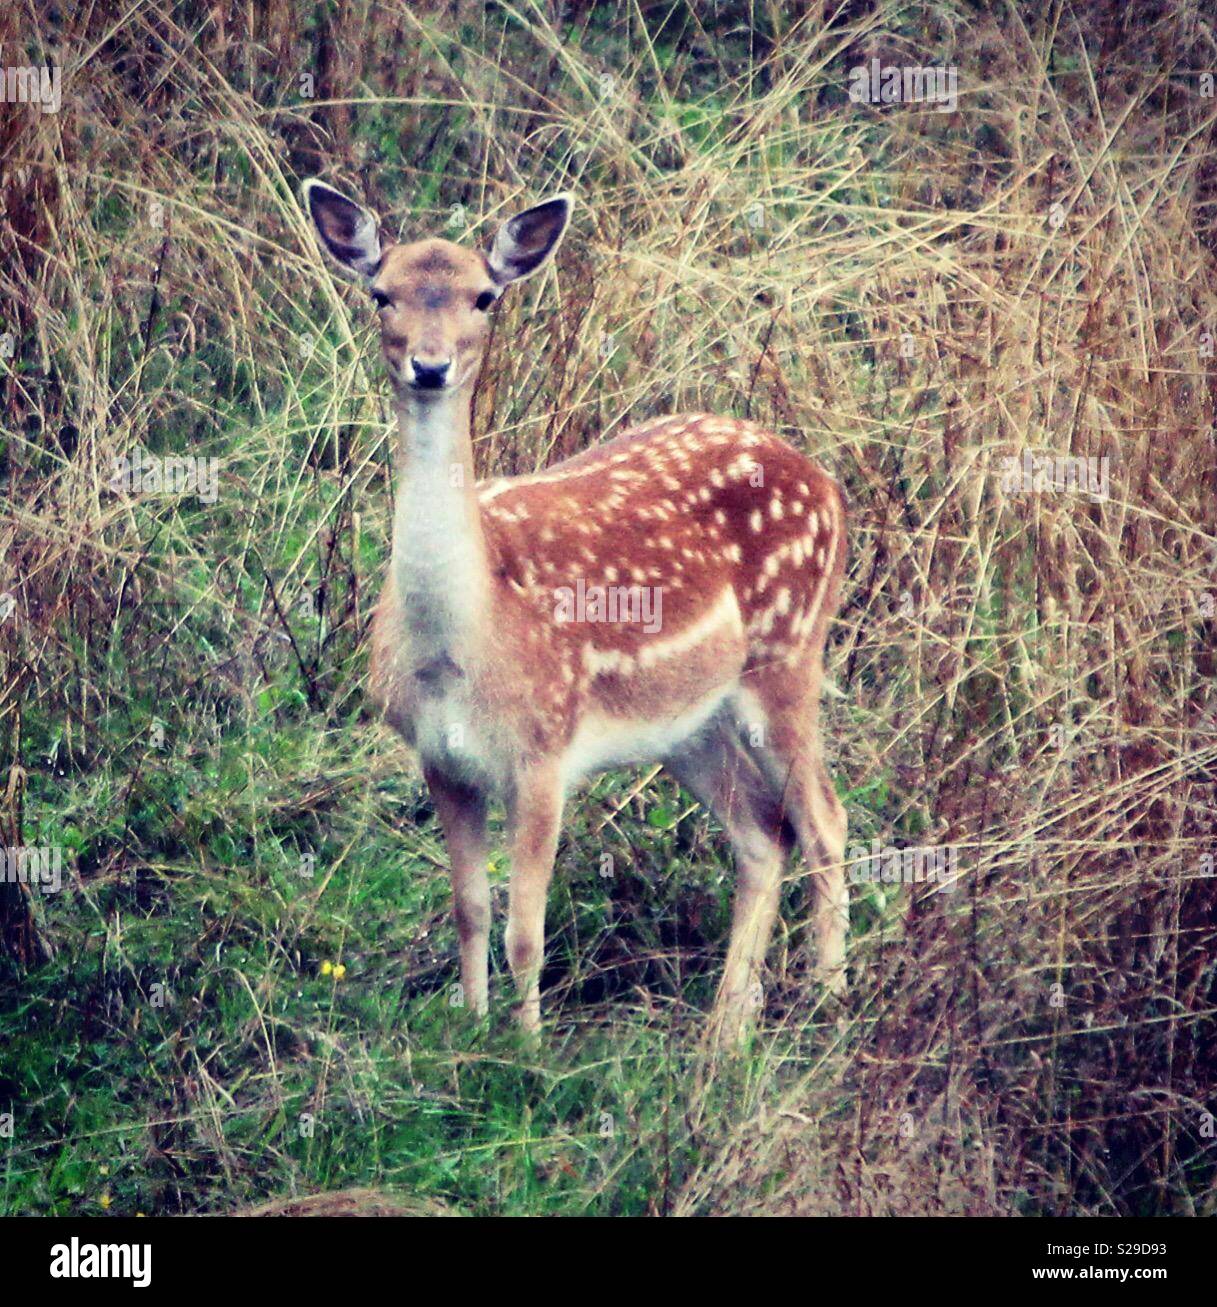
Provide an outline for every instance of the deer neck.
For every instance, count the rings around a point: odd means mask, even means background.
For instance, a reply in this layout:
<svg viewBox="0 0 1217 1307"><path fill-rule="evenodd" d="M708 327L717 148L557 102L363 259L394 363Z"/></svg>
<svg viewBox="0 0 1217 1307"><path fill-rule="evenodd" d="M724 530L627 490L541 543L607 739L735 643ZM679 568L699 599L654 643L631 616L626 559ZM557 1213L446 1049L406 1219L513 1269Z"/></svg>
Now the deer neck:
<svg viewBox="0 0 1217 1307"><path fill-rule="evenodd" d="M423 400L406 397L398 402L397 487L391 564L407 646L415 674L426 680L462 673L465 662L477 654L487 615L490 585L486 546L475 488L470 429L472 396L459 392Z"/></svg>

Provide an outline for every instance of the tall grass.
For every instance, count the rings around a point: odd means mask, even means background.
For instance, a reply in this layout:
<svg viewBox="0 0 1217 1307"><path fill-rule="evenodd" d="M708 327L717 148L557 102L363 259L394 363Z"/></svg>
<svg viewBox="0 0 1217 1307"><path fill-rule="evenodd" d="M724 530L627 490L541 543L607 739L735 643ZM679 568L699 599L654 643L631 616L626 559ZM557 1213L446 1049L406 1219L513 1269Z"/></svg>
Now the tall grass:
<svg viewBox="0 0 1217 1307"><path fill-rule="evenodd" d="M14 346L0 373L0 592L13 598L0 630L0 831L6 844L66 849L66 887L55 896L0 885L6 952L0 1001L2 1211L217 1211L343 1189L388 1191L371 1206L506 1212L1214 1213L1214 1105L1217 456L1212 359L1217 299L1212 21L1205 5L814 4L269 3L185 0L56 12L22 0L0 13L3 62L62 66L62 110L0 105L3 324ZM299 178L316 173L363 196L402 233L482 240L514 204L572 188L578 217L553 273L503 301L478 396L476 453L485 474L534 470L663 410L712 410L758 418L821 461L845 485L853 534L845 608L832 636L826 735L856 845L956 847L955 886L856 886L850 999L830 1010L803 973L801 868L793 867L763 1027L743 1062L707 1061L699 1037L724 950L732 872L720 832L663 774L606 774L570 806L551 904L544 1052L514 1044L501 956L491 1029L479 1032L457 1005L443 845L413 760L364 706L364 633L386 558L392 490L389 419L366 304L322 267L296 198ZM849 102L849 69L870 60L958 68L959 108ZM115 460L135 449L219 459L217 502L110 489ZM1004 460L1025 450L1109 461L1108 494L1001 489Z"/></svg>

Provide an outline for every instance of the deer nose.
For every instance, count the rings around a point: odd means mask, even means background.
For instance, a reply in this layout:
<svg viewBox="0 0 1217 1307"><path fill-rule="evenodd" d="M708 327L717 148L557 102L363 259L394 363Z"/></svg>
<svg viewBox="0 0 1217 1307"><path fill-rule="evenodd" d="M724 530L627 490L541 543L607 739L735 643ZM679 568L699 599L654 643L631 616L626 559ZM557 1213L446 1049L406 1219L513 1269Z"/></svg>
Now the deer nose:
<svg viewBox="0 0 1217 1307"><path fill-rule="evenodd" d="M439 361L425 360L412 355L410 360L413 385L423 389L438 389L444 386L450 367L450 360Z"/></svg>

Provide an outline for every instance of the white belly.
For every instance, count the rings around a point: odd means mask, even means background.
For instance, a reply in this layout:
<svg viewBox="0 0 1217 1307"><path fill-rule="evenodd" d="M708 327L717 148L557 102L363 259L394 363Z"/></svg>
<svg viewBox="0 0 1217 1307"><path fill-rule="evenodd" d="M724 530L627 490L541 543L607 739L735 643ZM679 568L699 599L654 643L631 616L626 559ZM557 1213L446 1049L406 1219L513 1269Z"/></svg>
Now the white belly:
<svg viewBox="0 0 1217 1307"><path fill-rule="evenodd" d="M568 786L589 775L613 767L660 761L708 722L734 691L735 685L727 684L677 717L660 720L643 721L589 714L580 724L563 761L563 771Z"/></svg>

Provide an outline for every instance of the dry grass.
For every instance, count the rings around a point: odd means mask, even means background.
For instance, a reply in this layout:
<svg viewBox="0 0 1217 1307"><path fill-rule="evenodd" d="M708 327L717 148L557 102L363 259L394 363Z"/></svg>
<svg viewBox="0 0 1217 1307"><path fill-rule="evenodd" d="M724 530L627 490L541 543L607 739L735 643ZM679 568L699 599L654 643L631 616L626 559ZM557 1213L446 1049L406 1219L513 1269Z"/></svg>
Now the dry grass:
<svg viewBox="0 0 1217 1307"><path fill-rule="evenodd" d="M17 604L0 631L0 828L11 843L63 843L80 852L78 911L121 953L115 914L183 914L183 883L227 865L210 843L231 826L263 840L290 817L336 837L339 867L396 819L376 797L410 760L362 716L362 638L389 531L388 420L363 303L321 268L295 196L298 178L321 171L412 231L481 237L520 198L571 187L580 205L556 272L502 305L478 402L478 455L485 473L537 468L661 410L704 409L757 417L812 453L844 483L853 518L850 578L831 649L830 760L850 810L852 844L957 846L962 877L952 892L858 886L850 1004L827 1014L804 985L791 935L774 951L778 982L750 1071L738 1084L706 1065L677 1130L683 1146L654 1211L1215 1213L1214 1050L1217 471L1212 346L1217 329L1216 100L1203 96L1199 73L1217 68L1217 36L1203 4L1020 6L674 6L537 5L339 3L321 10L190 2L84 9L55 21L24 1L0 17L5 56L46 49L66 70L59 115L3 106L4 316L17 344L0 380L0 586ZM722 849L702 818L681 816L671 932L635 924L655 903L626 884L608 891L627 926L575 932L578 894L556 911L552 1006L568 1052L584 1031L633 1023L694 1047L702 994L682 987L722 955L695 868ZM31 906L9 893L6 929L34 1007L122 1022L38 959L75 938L66 905ZM114 458L134 446L222 459L218 504L135 502L104 489ZM672 800L666 781L590 796L562 857L568 872L607 847L647 859L647 816ZM868 59L959 67L958 111L849 103L847 69ZM198 942L263 930L281 971L252 981L260 1012L298 967L329 881L252 925L239 897ZM1108 495L1001 492L1002 459L1026 450L1109 460ZM176 810L155 784L218 743L261 730L300 742L290 757L250 745L244 778L193 782ZM402 993L422 995L451 978L451 950L422 943L444 902L439 889L411 928ZM424 807L391 837L436 882L440 850ZM172 1201L187 1208L247 1192L229 1157L204 1201L179 1177ZM202 1039L214 1017L206 990L177 1015L186 1041ZM371 905L363 905L324 939L349 948L370 930ZM576 1208L611 1197L610 1167L579 1181ZM169 724L171 759L138 746L155 717ZM200 1097L165 1084L192 1140ZM0 1065L10 1095L35 1094L22 1067ZM115 906L134 866L154 876ZM241 1091L218 1070L216 1102Z"/></svg>
<svg viewBox="0 0 1217 1307"><path fill-rule="evenodd" d="M408 1201L401 1196L370 1189L351 1189L271 1201L240 1213L248 1217L451 1217L459 1214L433 1200Z"/></svg>

